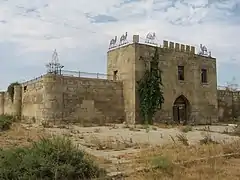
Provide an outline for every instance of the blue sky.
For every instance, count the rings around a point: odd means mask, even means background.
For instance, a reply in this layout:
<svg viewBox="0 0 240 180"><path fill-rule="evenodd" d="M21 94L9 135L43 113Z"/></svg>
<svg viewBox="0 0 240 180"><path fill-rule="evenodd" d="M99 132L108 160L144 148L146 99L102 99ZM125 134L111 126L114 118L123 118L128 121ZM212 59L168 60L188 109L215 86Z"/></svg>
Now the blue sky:
<svg viewBox="0 0 240 180"><path fill-rule="evenodd" d="M163 39L194 45L198 47L200 43L206 45L212 52L212 56L217 57L218 75L218 81L219 85L224 85L235 77L237 83L240 83L240 74L238 71L240 67L240 0L127 0L71 0L67 1L61 0L0 0L0 60L1 64L0 69L0 90L6 88L10 82L17 81L24 81L40 75L46 72L45 64L51 60L53 50L57 49L60 62L66 67L64 69L106 73L106 54L109 42L115 35L120 36L127 31L130 37L134 34L139 34L143 40L148 32L156 32L157 39L157 43L162 44Z"/></svg>

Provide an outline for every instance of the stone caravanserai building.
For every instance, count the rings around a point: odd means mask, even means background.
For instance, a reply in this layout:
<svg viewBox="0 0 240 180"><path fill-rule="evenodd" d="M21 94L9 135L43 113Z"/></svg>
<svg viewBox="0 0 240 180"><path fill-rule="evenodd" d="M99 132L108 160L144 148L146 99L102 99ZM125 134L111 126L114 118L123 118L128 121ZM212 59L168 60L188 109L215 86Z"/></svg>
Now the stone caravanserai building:
<svg viewBox="0 0 240 180"><path fill-rule="evenodd" d="M162 47L159 47L159 65L162 72L163 89L165 101L160 111L156 114L155 121L172 121L172 120L180 122L187 121L194 121L198 123L205 123L216 122L218 118L217 86L216 63L216 59L211 57L202 56L195 53L195 47L187 45L172 42L164 41ZM131 122L137 121L140 119L139 114L139 105L137 91L137 82L144 74L145 70L144 61L150 58L154 54L155 47L148 45L139 43L139 36L134 36L133 41L134 43L112 50L108 52L108 74L117 74L119 78L123 83L124 104L126 111L126 119Z"/></svg>
<svg viewBox="0 0 240 180"><path fill-rule="evenodd" d="M20 116L22 120L39 123L46 121L58 123L65 122L87 124L121 123L125 121L130 124L141 122L137 89L137 82L143 75L146 69L144 63L154 54L155 46L150 44L140 43L138 35L134 35L132 42L109 50L107 54L107 78L100 78L98 73L96 78L87 78L82 76L80 72L73 75L69 75L63 71L59 74L48 73L36 79L14 86L14 93L11 98L9 92L0 92L0 114L6 114ZM163 41L163 45L159 47L159 67L162 71L163 89L165 101L161 109L154 118L154 122L164 122L169 121L184 122L200 124L208 124L231 117L228 107L232 106L236 99L232 101L228 99L234 96L224 90L217 90L216 59L210 56L203 56L195 53L195 47L178 43ZM239 92L233 92L235 97L239 97Z"/></svg>

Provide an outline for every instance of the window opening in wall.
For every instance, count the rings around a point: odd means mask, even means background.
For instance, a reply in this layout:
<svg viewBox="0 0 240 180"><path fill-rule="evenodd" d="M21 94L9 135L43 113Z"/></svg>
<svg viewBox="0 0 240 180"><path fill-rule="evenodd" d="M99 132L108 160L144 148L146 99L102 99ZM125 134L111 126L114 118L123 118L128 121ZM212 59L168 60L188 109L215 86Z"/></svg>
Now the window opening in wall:
<svg viewBox="0 0 240 180"><path fill-rule="evenodd" d="M28 91L27 90L27 86L24 86L24 92Z"/></svg>
<svg viewBox="0 0 240 180"><path fill-rule="evenodd" d="M178 80L184 80L184 66L178 66Z"/></svg>
<svg viewBox="0 0 240 180"><path fill-rule="evenodd" d="M113 80L117 80L117 76L118 70L115 70L114 73Z"/></svg>
<svg viewBox="0 0 240 180"><path fill-rule="evenodd" d="M207 70L205 69L201 69L201 82L203 83L207 83Z"/></svg>

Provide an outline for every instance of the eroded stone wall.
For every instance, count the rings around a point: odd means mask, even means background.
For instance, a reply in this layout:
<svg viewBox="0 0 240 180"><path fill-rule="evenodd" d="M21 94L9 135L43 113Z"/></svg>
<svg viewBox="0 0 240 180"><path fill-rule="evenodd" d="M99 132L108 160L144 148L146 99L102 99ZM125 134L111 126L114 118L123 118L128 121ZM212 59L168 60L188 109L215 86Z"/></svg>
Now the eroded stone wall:
<svg viewBox="0 0 240 180"><path fill-rule="evenodd" d="M136 122L135 121L135 102L136 104L135 97L135 49L135 45L134 44L130 44L116 49L110 50L108 53L107 69L107 73L111 78L115 74L117 79L123 83L123 89L124 105L126 117L126 121L131 124Z"/></svg>
<svg viewBox="0 0 240 180"><path fill-rule="evenodd" d="M110 80L74 77L70 77L47 74L33 81L14 87L14 95L12 100L7 92L0 92L0 114L13 115L21 116L23 121L34 123L41 123L44 121L49 121L57 123L65 122L70 123L93 124L116 123L122 123L125 119L124 104L123 97L122 82Z"/></svg>
<svg viewBox="0 0 240 180"><path fill-rule="evenodd" d="M13 97L10 96L8 92L0 92L0 115L7 115L20 116L21 114L21 100L22 96L21 89L21 85L15 85L14 88L14 92Z"/></svg>
<svg viewBox="0 0 240 180"><path fill-rule="evenodd" d="M87 78L70 77L62 76L48 75L44 77L43 82L44 90L43 103L44 111L43 109L44 119L47 120L52 121L56 123L60 122L75 123L80 123L84 124L87 123L93 124L116 123L120 123L124 121L125 117L123 99L122 83L108 80Z"/></svg>
<svg viewBox="0 0 240 180"><path fill-rule="evenodd" d="M231 121L235 119L240 119L240 93L239 91L233 92L235 91L223 90L218 90L218 115L219 121L224 122Z"/></svg>
<svg viewBox="0 0 240 180"><path fill-rule="evenodd" d="M34 122L39 123L43 120L43 116L42 112L44 111L43 103L44 105L43 98L45 94L43 80L45 78L40 78L36 81L34 81L24 84L22 84L22 107L21 111L22 119L25 121L30 122Z"/></svg>
<svg viewBox="0 0 240 180"><path fill-rule="evenodd" d="M13 106L14 108L12 100L7 92L5 92L4 95L4 114L7 115L11 115L14 113L14 109Z"/></svg>

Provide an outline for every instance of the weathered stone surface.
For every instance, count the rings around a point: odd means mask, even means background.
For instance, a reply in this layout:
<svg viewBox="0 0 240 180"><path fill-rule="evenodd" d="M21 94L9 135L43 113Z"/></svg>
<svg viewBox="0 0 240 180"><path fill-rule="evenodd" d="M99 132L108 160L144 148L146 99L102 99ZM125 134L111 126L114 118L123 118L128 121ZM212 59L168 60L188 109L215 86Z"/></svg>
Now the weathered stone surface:
<svg viewBox="0 0 240 180"><path fill-rule="evenodd" d="M97 79L83 78L73 77L55 76L53 81L48 79L54 77L49 76L44 80L45 94L48 95L44 97L45 115L47 112L47 117L44 118L53 121L62 121L76 123L91 123L95 124L114 123L114 122L119 123L123 122L125 118L123 100L122 83L109 80Z"/></svg>
<svg viewBox="0 0 240 180"><path fill-rule="evenodd" d="M17 115L21 115L23 120L33 122L40 123L44 121L63 122L76 122L86 124L120 123L124 121L125 117L123 99L122 82L118 82L110 80L96 79L85 78L69 77L50 75L46 75L36 81L16 87L13 100L12 102L7 92L1 92L0 97L0 114Z"/></svg>
<svg viewBox="0 0 240 180"><path fill-rule="evenodd" d="M37 81L31 82L27 84L22 85L22 109L21 114L24 120L27 121L39 123L43 120L43 102L43 98L45 95L43 84L43 79L41 78Z"/></svg>
<svg viewBox="0 0 240 180"><path fill-rule="evenodd" d="M88 123L90 124L119 123L125 121L130 124L141 121L137 88L137 82L143 76L145 69L150 67L149 61L154 53L154 47L149 45L139 43L135 40L133 44L128 44L118 48L110 50L108 53L107 66L108 80L89 78L84 78L49 75L49 74L19 86L14 87L14 96L12 101L7 92L0 92L0 115L5 114L22 116L23 119L33 121L39 123L43 121ZM164 41L162 49L159 46L159 66L162 71L163 89L165 100L162 109L156 113L155 121L173 121L173 103L181 94L185 97L189 103L188 115L190 121L202 124L216 122L218 118L222 121L240 117L240 92L234 92L219 90L217 92L216 63L216 58L204 57L195 54L195 47L178 43ZM178 80L178 66L184 66L184 78L183 82ZM201 83L201 68L207 69L207 83Z"/></svg>
<svg viewBox="0 0 240 180"><path fill-rule="evenodd" d="M218 90L218 113L219 121L225 122L230 120L239 119L240 115L240 91L235 91L223 90Z"/></svg>
<svg viewBox="0 0 240 180"><path fill-rule="evenodd" d="M173 119L173 102L181 95L185 96L190 103L189 120L193 112L197 112L195 118L196 123L207 123L207 121L216 122L217 120L217 89L216 66L216 58L204 57L190 53L190 50L185 51L185 47L191 47L187 45L181 45L182 51L178 51L179 47L178 44L176 52L172 42L168 48L166 41L164 41L164 48L159 48L160 55L159 62L160 69L162 70L162 77L164 86L163 88L165 100L162 111L158 112L155 118L155 121L168 121ZM141 119L139 115L139 103L137 89L137 82L143 75L146 68L145 63L150 60L151 56L154 52L154 47L149 45L133 43L108 52L108 73L113 74L117 69L119 78L123 83L124 102L127 122L131 123L136 121L137 123ZM184 81L178 81L178 65L184 65ZM201 81L201 69L204 67L207 71L208 82L204 84Z"/></svg>
<svg viewBox="0 0 240 180"><path fill-rule="evenodd" d="M14 93L12 99L10 96L8 92L0 92L0 115L6 114L16 116L20 116L21 114L21 97L22 99L21 92L21 86L19 85L15 85L14 88Z"/></svg>
<svg viewBox="0 0 240 180"><path fill-rule="evenodd" d="M123 89L124 105L126 117L126 121L130 123L134 123L135 121L135 85L136 81L135 76L136 72L135 67L136 69L136 61L135 50L137 45L139 44L135 43L133 44L127 45L114 50L108 52L108 59L107 70L109 75L114 75L114 71L118 73L116 75L118 80L122 81L123 85Z"/></svg>

